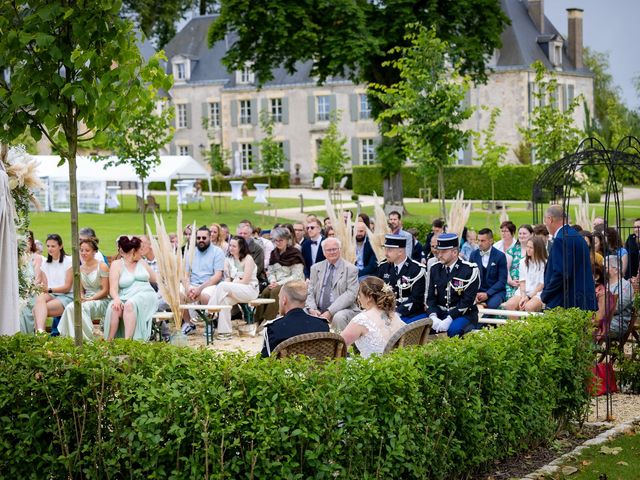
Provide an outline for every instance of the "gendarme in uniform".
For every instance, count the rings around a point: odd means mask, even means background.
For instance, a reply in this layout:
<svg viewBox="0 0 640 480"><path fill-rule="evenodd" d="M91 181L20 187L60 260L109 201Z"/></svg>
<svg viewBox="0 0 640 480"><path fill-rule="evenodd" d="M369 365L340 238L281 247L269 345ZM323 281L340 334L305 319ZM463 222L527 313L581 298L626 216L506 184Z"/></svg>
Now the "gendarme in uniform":
<svg viewBox="0 0 640 480"><path fill-rule="evenodd" d="M478 321L478 310L475 304L475 299L480 283L478 269L475 263L468 262L458 257L459 240L457 234L442 234L438 239L437 249L439 261L433 265L430 271L429 289L427 295L427 313L434 322L434 331L447 331L449 336L461 335L477 327ZM449 264L448 268L445 263Z"/></svg>
<svg viewBox="0 0 640 480"><path fill-rule="evenodd" d="M426 271L423 265L402 254L405 250L406 238L401 236L393 235L385 235L385 249L394 249L391 253L395 256L405 257L397 272L398 261L383 260L378 265L376 276L392 287L396 298L396 311L406 323L417 320L416 316L424 317L425 311L424 307Z"/></svg>

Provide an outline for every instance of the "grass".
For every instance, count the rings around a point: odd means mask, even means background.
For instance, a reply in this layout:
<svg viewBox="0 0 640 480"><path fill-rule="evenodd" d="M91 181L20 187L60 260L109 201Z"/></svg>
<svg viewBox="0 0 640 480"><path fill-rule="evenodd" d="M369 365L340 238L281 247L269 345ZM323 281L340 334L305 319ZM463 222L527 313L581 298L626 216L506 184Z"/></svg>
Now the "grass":
<svg viewBox="0 0 640 480"><path fill-rule="evenodd" d="M633 430L603 445L596 445L582 451L582 454L563 466L560 473L547 477L556 480L627 480L640 478L640 426L636 426Z"/></svg>
<svg viewBox="0 0 640 480"><path fill-rule="evenodd" d="M200 209L197 205L191 205L187 208L183 208L183 224L196 222L197 225L216 223L227 223L234 233L236 225L243 219L247 219L265 228L271 228L276 221L275 209L299 207L299 201L295 199L271 199L271 215L258 213L263 207L259 204L255 204L253 198L246 198L240 201L231 201L227 198L222 200L221 213L218 213L218 203L213 208L209 197L202 204ZM110 255L115 252L115 241L120 234L141 234L143 230L142 214L136 211L135 195L122 195L121 199L122 207L115 209L108 209L104 215L84 213L79 214L79 227L92 227L97 233L103 253ZM59 233L67 244L70 239L70 214L66 212L33 212L31 216L30 229L34 231L35 238L44 241L48 233ZM161 214L169 232L175 231L177 215L176 196L170 198L170 212L165 211L165 196L156 196L157 201L161 206ZM324 201L305 200L305 206L322 205ZM147 213L147 222L155 232L153 216ZM284 221L280 215L277 221Z"/></svg>

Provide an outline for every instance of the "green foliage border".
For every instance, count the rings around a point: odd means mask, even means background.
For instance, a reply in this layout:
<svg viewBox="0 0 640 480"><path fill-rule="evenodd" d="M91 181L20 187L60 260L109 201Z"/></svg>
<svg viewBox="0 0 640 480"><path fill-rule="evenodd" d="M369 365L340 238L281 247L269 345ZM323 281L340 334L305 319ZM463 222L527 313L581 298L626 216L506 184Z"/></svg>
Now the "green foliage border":
<svg viewBox="0 0 640 480"><path fill-rule="evenodd" d="M589 331L590 313L556 309L530 321L515 321L495 330L485 330L463 339L438 340L423 347L402 349L381 357L335 361L320 369L304 358L281 361L248 356L125 341L92 343L77 350L70 340L28 336L0 337L0 476L6 478L426 478L462 478L493 461L550 440L560 424L583 417L589 401L587 386L591 380L592 354Z"/></svg>

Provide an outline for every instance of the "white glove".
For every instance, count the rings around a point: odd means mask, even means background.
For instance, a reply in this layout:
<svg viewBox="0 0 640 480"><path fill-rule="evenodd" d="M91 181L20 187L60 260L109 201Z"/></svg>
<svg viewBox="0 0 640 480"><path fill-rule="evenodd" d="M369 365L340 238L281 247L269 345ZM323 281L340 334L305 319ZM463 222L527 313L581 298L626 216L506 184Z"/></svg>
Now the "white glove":
<svg viewBox="0 0 640 480"><path fill-rule="evenodd" d="M453 320L451 316L447 316L444 320L440 321L437 329L435 330L438 332L447 332Z"/></svg>
<svg viewBox="0 0 640 480"><path fill-rule="evenodd" d="M441 323L441 321L437 316L435 313L433 313L429 315L429 317L432 321L432 329L437 332L439 327Z"/></svg>

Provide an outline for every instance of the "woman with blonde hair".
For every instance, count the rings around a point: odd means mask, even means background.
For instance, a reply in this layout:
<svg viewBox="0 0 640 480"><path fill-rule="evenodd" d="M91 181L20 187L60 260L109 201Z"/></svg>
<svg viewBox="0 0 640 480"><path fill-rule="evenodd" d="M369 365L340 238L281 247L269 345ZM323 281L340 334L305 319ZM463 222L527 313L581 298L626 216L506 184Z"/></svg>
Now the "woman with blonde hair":
<svg viewBox="0 0 640 480"><path fill-rule="evenodd" d="M358 300L363 311L354 317L341 333L347 346L355 343L362 356L366 358L373 354L381 354L392 335L398 330L405 325L396 311L396 301L392 288L377 277L369 276L361 280L358 296Z"/></svg>
<svg viewBox="0 0 640 480"><path fill-rule="evenodd" d="M222 249L226 253L229 247L228 243L225 239L224 233L220 225L216 223L212 223L210 226L211 238L211 244L215 245Z"/></svg>

